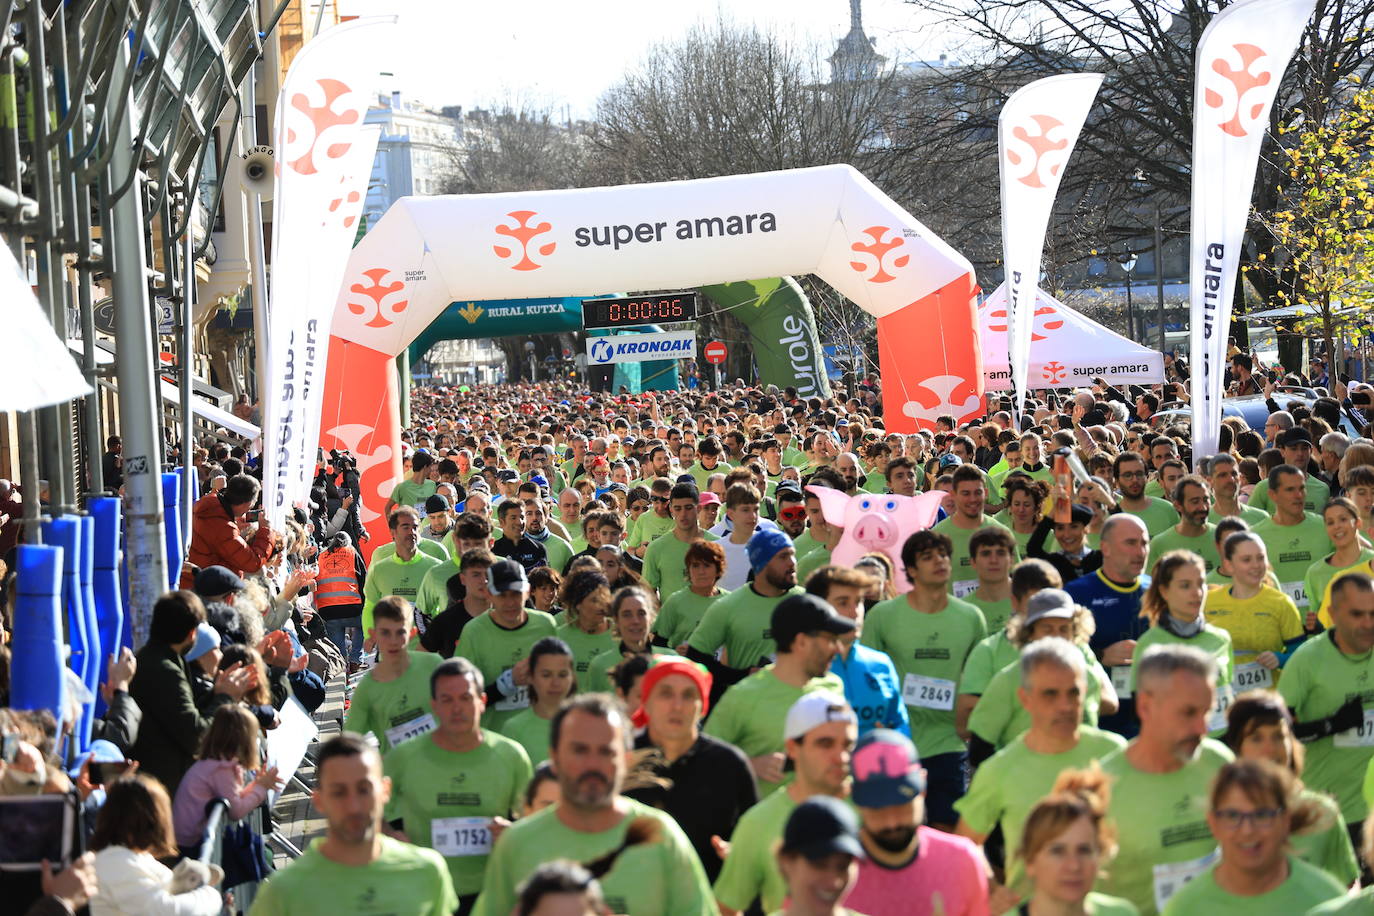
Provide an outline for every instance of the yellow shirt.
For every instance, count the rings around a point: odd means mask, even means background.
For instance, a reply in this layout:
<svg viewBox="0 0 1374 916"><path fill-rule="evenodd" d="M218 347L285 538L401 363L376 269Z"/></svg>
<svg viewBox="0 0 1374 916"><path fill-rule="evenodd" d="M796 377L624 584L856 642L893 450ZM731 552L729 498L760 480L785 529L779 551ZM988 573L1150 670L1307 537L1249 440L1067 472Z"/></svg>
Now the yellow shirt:
<svg viewBox="0 0 1374 916"><path fill-rule="evenodd" d="M1246 664L1265 651L1282 652L1287 641L1304 635L1303 619L1292 599L1278 589L1265 585L1254 597L1239 600L1231 594L1231 587L1223 586L1211 588L1207 593L1204 609L1207 622L1231 633L1234 656L1236 664Z"/></svg>
<svg viewBox="0 0 1374 916"><path fill-rule="evenodd" d="M1351 567L1337 571L1328 582L1320 601L1318 619L1325 628L1329 629L1334 626L1330 613L1330 605L1333 582L1345 573L1358 572L1374 575L1374 559Z"/></svg>

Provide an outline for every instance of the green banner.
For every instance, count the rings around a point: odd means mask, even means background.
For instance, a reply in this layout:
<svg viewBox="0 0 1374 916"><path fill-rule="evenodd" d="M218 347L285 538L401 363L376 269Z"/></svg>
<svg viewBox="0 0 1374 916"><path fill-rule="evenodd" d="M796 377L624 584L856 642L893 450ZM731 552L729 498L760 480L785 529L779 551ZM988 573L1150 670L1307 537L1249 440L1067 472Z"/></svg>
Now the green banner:
<svg viewBox="0 0 1374 916"><path fill-rule="evenodd" d="M702 286L703 293L724 308L732 308L732 313L749 331L760 385L774 384L779 388L796 387L801 397L830 398L831 392L811 306L798 284L790 276Z"/></svg>

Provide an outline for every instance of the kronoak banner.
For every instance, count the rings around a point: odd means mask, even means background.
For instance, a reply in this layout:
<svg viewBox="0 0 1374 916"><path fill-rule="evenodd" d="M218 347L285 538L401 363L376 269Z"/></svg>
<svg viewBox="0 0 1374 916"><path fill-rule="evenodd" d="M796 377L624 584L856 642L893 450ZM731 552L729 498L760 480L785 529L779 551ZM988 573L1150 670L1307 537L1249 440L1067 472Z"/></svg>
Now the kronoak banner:
<svg viewBox="0 0 1374 916"><path fill-rule="evenodd" d="M377 510L389 495L384 489L401 474L400 436L394 358L453 302L600 295L607 290L684 289L814 272L878 320L886 427L909 432L945 413L963 419L982 414L983 380L971 264L851 167L836 165L700 180L586 189L399 199L351 253L333 321L320 445L350 450L357 460L363 494L362 519L378 544L389 540ZM776 340L771 345L789 353L801 346Z"/></svg>
<svg viewBox="0 0 1374 916"><path fill-rule="evenodd" d="M385 59L384 48L394 32L395 16L381 16L355 20L330 28L306 44L293 60L278 101L275 130L277 158L274 198L271 293L269 306L268 377L263 388L263 506L273 527L280 528L293 504L306 500L313 475L328 352L328 332L364 201L380 128L364 128L364 117L379 78L379 66L360 66L359 62Z"/></svg>
<svg viewBox="0 0 1374 916"><path fill-rule="evenodd" d="M1003 256L1007 301L1009 358L1016 399L1016 416L1020 418L1027 389L1032 327L1045 234L1063 172L1103 78L1102 74L1087 73L1053 76L1030 83L1015 92L1002 107L998 123L999 165L1001 196Z"/></svg>
<svg viewBox="0 0 1374 916"><path fill-rule="evenodd" d="M1192 423L1195 463L1217 453L1228 335L1240 253L1248 217L1258 159L1277 89L1315 6L1315 0L1241 0L1217 13L1202 34L1197 50L1195 83L1190 266L1192 385Z"/></svg>

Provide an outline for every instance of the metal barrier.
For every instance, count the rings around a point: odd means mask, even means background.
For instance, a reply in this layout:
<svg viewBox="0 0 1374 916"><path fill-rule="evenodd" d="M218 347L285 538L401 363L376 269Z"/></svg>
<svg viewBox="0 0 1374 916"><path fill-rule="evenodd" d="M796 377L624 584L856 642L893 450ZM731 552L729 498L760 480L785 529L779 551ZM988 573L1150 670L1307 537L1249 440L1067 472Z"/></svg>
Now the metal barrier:
<svg viewBox="0 0 1374 916"><path fill-rule="evenodd" d="M218 863L221 855L223 828L227 825L230 802L223 798L214 798L206 804L207 821L203 830L198 860L204 864Z"/></svg>

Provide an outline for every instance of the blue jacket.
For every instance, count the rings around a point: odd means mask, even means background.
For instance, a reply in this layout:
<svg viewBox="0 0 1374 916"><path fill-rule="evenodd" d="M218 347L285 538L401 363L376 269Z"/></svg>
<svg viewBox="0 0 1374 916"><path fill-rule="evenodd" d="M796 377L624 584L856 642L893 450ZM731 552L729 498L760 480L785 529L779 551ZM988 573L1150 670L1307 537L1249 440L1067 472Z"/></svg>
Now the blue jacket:
<svg viewBox="0 0 1374 916"><path fill-rule="evenodd" d="M875 727L883 727L899 731L910 738L911 734L907 709L902 697L901 684L894 666L887 654L855 642L849 651L836 656L830 670L842 679L846 698L858 715L860 735Z"/></svg>

